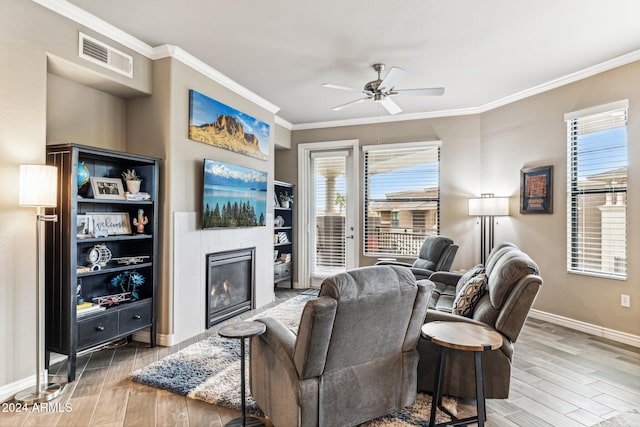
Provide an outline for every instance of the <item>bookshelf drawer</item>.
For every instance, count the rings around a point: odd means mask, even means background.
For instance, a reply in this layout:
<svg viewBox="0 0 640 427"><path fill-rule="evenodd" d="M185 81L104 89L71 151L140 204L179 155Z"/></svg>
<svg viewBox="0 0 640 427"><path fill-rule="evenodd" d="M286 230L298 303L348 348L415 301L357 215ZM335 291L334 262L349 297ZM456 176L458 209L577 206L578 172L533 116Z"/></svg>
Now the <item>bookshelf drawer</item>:
<svg viewBox="0 0 640 427"><path fill-rule="evenodd" d="M280 264L276 264L274 267L274 274L275 280L278 280L287 278L291 277L292 273L292 263L284 263Z"/></svg>
<svg viewBox="0 0 640 427"><path fill-rule="evenodd" d="M147 299L139 302L133 303L133 307L128 307L120 311L119 316L119 334L124 334L128 332L143 328L151 325L151 300Z"/></svg>
<svg viewBox="0 0 640 427"><path fill-rule="evenodd" d="M90 319L78 321L78 347L84 348L110 340L118 334L118 314L117 310L112 312L103 314L99 316L91 317Z"/></svg>

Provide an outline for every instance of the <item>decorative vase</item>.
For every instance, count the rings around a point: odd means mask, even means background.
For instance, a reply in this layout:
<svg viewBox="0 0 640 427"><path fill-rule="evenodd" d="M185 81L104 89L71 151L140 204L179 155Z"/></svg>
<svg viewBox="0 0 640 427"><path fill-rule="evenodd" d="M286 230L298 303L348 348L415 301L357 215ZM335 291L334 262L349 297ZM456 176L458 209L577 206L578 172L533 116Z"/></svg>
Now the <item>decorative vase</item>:
<svg viewBox="0 0 640 427"><path fill-rule="evenodd" d="M287 209L289 208L290 203L289 201L285 201L281 200L280 203L281 207Z"/></svg>
<svg viewBox="0 0 640 427"><path fill-rule="evenodd" d="M128 180L126 182L128 192L134 194L139 192L140 191L141 181L137 180L138 181Z"/></svg>

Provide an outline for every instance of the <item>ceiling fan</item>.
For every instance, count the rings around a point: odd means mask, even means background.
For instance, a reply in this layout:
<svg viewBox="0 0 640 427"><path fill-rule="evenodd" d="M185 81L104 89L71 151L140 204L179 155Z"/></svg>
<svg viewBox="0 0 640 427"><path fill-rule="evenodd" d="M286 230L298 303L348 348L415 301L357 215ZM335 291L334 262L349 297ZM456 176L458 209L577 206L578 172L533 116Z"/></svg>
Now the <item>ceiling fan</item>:
<svg viewBox="0 0 640 427"><path fill-rule="evenodd" d="M405 70L401 68L393 66L390 68L384 79L381 79L381 73L386 68L384 64L378 63L371 66L378 75L377 79L366 83L363 90L355 89L348 87L326 83L321 84L325 87L339 90L360 92L365 93L366 97L332 108L335 111L340 111L350 106L358 104L371 99L379 103L391 114L396 114L403 111L390 97L398 95L407 96L440 96L444 94L444 88L440 87L436 88L404 89L396 90L394 87L397 81L405 74Z"/></svg>

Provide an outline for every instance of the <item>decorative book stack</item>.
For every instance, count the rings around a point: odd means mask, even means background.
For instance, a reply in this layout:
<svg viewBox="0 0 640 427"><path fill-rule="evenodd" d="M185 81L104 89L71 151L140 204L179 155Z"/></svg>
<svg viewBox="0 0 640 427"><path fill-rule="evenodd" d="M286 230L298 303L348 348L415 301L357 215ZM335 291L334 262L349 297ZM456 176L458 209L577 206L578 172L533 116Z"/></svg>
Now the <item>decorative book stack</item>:
<svg viewBox="0 0 640 427"><path fill-rule="evenodd" d="M105 310L106 308L103 306L89 302L85 302L76 306L76 316L79 318L87 315L93 313Z"/></svg>

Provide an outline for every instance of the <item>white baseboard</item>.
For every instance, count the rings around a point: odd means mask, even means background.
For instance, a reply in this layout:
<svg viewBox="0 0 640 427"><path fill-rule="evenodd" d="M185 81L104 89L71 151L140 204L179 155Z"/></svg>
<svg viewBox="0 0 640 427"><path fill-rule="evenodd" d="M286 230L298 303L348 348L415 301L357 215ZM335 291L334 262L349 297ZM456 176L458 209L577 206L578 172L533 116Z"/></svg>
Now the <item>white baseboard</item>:
<svg viewBox="0 0 640 427"><path fill-rule="evenodd" d="M156 334L156 344L160 346L169 347L175 345L175 339L174 334ZM133 340L139 342L150 343L149 335L148 331L143 330L137 332L133 334Z"/></svg>
<svg viewBox="0 0 640 427"><path fill-rule="evenodd" d="M35 389L36 379L36 375L33 375L26 378L5 385L0 388L0 402L4 402L13 398L14 395L18 393L31 387Z"/></svg>
<svg viewBox="0 0 640 427"><path fill-rule="evenodd" d="M32 388L35 390L36 380L36 375L32 375L30 376L0 387L0 402L4 402L13 398L13 396L19 392ZM53 365L61 361L66 360L66 356L55 353L50 353L50 365ZM51 375L49 372L49 380L51 382Z"/></svg>
<svg viewBox="0 0 640 427"><path fill-rule="evenodd" d="M529 315L533 318L545 321L579 331L636 347L640 347L640 336L610 329L584 322L534 309L531 309Z"/></svg>

